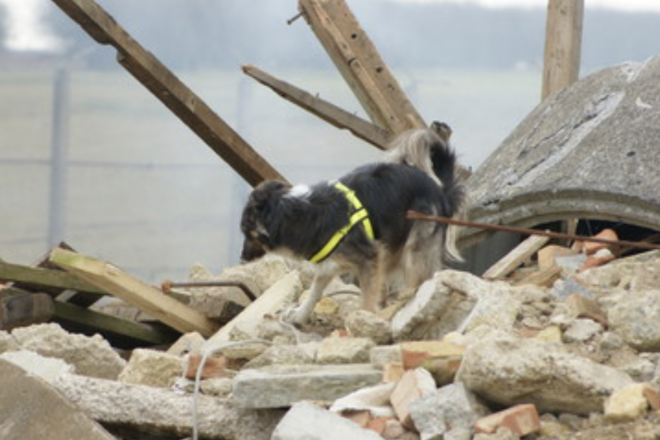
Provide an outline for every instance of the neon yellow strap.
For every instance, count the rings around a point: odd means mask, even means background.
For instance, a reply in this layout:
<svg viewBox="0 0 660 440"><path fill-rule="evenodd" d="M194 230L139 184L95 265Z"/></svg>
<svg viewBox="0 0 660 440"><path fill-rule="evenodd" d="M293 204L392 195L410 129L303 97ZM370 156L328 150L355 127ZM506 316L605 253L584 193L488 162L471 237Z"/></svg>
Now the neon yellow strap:
<svg viewBox="0 0 660 440"><path fill-rule="evenodd" d="M334 186L343 192L349 202L356 211L349 217L349 223L333 235L323 248L308 260L312 262L317 262L321 261L331 254L339 243L356 224L362 222L366 234L370 239L374 239L373 229L367 211L357 197L354 192L340 182L336 182Z"/></svg>

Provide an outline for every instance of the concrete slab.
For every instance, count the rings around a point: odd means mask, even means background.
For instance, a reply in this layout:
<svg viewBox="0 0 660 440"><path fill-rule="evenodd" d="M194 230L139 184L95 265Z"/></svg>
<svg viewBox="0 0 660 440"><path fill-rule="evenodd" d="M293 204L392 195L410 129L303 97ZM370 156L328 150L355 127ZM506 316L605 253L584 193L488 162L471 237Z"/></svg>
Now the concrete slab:
<svg viewBox="0 0 660 440"><path fill-rule="evenodd" d="M627 63L608 68L583 78L572 86L549 97L531 112L471 177L468 182L469 204L466 215L472 221L528 227L559 220L575 218L618 221L660 231L660 194L657 190L660 183L660 150L660 57L654 57L640 63ZM486 231L464 230L459 241L461 247L476 244L491 235Z"/></svg>
<svg viewBox="0 0 660 440"><path fill-rule="evenodd" d="M0 385L2 389L0 396L0 438L5 440L34 439L65 440L75 439L82 440L115 440L112 435L44 381L26 372L21 368L6 360L0 360Z"/></svg>

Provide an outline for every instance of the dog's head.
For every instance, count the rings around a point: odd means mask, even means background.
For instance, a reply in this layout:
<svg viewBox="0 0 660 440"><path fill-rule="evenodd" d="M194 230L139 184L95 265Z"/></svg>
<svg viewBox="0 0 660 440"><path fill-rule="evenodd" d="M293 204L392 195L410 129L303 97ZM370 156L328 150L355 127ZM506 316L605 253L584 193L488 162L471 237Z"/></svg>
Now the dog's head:
<svg viewBox="0 0 660 440"><path fill-rule="evenodd" d="M267 252L273 249L273 244L271 241L270 229L273 219L273 215L280 198L287 193L290 185L277 181L265 181L257 186L252 192L244 209L242 214L241 225L241 230L244 235L244 240L241 258L244 261L251 261L262 256Z"/></svg>

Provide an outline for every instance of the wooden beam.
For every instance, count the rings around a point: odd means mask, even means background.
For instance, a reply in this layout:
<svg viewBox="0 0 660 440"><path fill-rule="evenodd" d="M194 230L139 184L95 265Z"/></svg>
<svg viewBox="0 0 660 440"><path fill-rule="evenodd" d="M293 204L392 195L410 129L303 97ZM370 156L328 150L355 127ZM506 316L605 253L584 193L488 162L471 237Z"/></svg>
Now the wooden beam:
<svg viewBox="0 0 660 440"><path fill-rule="evenodd" d="M570 85L578 79L580 66L582 33L584 9L584 0L548 0L543 77L542 94L542 99L557 91Z"/></svg>
<svg viewBox="0 0 660 440"><path fill-rule="evenodd" d="M77 253L61 249L54 249L49 260L78 277L94 285L134 306L171 327L183 333L197 331L205 337L213 335L217 329L216 324L197 311L163 294L160 290L137 279L106 262Z"/></svg>
<svg viewBox="0 0 660 440"><path fill-rule="evenodd" d="M486 279L495 279L502 278L508 275L528 259L549 241L548 237L534 235L527 238L491 267L481 276Z"/></svg>
<svg viewBox="0 0 660 440"><path fill-rule="evenodd" d="M426 128L426 124L407 97L364 30L343 0L299 0L299 6L311 28L373 122L382 128L394 134L398 134L409 129L418 128Z"/></svg>
<svg viewBox="0 0 660 440"><path fill-rule="evenodd" d="M64 290L73 290L79 292L92 293L96 301L106 294L103 290L74 276L64 271L40 268L36 268L5 262L0 260L0 280L17 283L20 288L28 290L36 290L51 293L59 293Z"/></svg>
<svg viewBox="0 0 660 440"><path fill-rule="evenodd" d="M175 341L178 336L174 331L163 331L144 324L130 321L56 300L54 301L55 321L68 330L80 331L87 334L99 333L114 346L124 348L133 348L145 343L153 345L169 344Z"/></svg>
<svg viewBox="0 0 660 440"><path fill-rule="evenodd" d="M286 180L199 97L151 53L146 50L135 40L102 8L93 0L51 0L58 6L99 43L114 46L118 52L118 61L141 83L148 89L239 174L250 184L254 186L264 180L271 179Z"/></svg>
<svg viewBox="0 0 660 440"><path fill-rule="evenodd" d="M384 151L393 137L391 133L335 105L313 95L291 84L281 80L251 65L246 65L242 67L244 73L276 92L280 96L304 109L336 127L342 129L347 129L357 137Z"/></svg>

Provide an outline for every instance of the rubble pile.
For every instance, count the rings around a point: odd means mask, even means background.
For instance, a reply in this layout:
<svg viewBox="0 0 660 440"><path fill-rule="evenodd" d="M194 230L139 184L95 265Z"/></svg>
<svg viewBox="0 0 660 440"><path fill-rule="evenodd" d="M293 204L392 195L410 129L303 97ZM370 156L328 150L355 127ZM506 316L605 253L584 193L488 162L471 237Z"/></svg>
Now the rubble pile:
<svg viewBox="0 0 660 440"><path fill-rule="evenodd" d="M2 438L99 439L274 439L507 440L512 439L564 440L582 438L597 440L660 439L660 252L654 251L618 258L589 246L579 249L547 244L497 280L449 269L438 272L414 294L390 298L388 307L375 314L359 310L359 290L355 285L336 279L316 307L310 322L298 329L279 317L304 296L313 276L312 268L271 257L213 275L197 267L192 279L234 279L248 284L258 298L250 304L242 300L242 311L208 339L191 331L173 344L119 351L98 335L91 337L65 332L57 323L38 324L0 332L0 368L4 391L0 397L0 413L9 415L0 422ZM183 289L191 307L211 317L223 303L237 298L234 286ZM44 410L44 405L57 408L57 414Z"/></svg>

